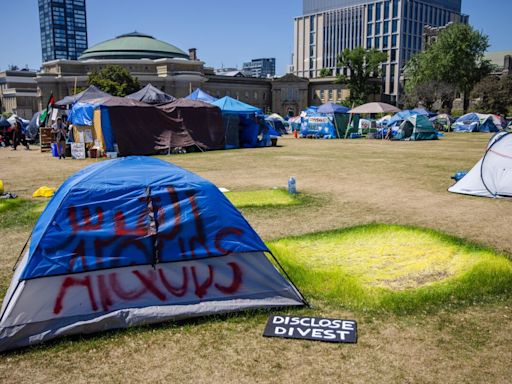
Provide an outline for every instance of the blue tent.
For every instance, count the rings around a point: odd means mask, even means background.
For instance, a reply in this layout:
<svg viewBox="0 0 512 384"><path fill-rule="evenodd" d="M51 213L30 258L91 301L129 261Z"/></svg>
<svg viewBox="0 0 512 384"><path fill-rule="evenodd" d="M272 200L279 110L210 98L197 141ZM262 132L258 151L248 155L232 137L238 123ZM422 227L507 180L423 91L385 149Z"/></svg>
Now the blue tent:
<svg viewBox="0 0 512 384"><path fill-rule="evenodd" d="M495 122L492 115L488 114L470 113L462 116L456 120L454 124L452 124L452 130L455 132L499 132L501 127L500 128L499 123Z"/></svg>
<svg viewBox="0 0 512 384"><path fill-rule="evenodd" d="M387 126L390 127L395 126L399 126L402 122L412 116L420 115L429 116L429 112L424 109L420 108L415 108L417 109L409 110L404 110L395 114L389 121L388 119Z"/></svg>
<svg viewBox="0 0 512 384"><path fill-rule="evenodd" d="M212 103L214 105L218 106L221 110L223 114L255 114L262 113L261 109L232 98L228 96L226 96Z"/></svg>
<svg viewBox="0 0 512 384"><path fill-rule="evenodd" d="M97 163L83 169L65 181L48 204L34 227L29 248L18 265L6 296L0 317L0 351L26 346L64 335L80 334L204 315L256 308L305 304L302 296L278 271L267 258L268 248L240 213L214 184L192 173L159 159L135 156Z"/></svg>
<svg viewBox="0 0 512 384"><path fill-rule="evenodd" d="M191 100L197 100L202 101L208 103L212 103L218 100L218 99L205 92L199 88L196 89L196 90L186 97L184 98Z"/></svg>
<svg viewBox="0 0 512 384"><path fill-rule="evenodd" d="M332 139L337 137L336 129L332 120L327 116L323 114L309 114L303 118L303 121L301 125L300 133L302 137L314 137L319 138Z"/></svg>
<svg viewBox="0 0 512 384"><path fill-rule="evenodd" d="M349 112L350 108L337 104L333 103L327 103L320 106L317 111L319 113L328 114L332 114L339 113L344 114Z"/></svg>

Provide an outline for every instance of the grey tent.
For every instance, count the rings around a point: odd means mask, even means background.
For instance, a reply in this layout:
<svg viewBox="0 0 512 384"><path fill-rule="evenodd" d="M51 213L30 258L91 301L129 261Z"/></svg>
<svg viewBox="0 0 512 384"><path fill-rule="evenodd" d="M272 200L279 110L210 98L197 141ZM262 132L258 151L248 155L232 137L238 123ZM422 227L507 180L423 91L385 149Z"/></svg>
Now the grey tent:
<svg viewBox="0 0 512 384"><path fill-rule="evenodd" d="M92 100L112 96L107 93L102 91L93 85L91 85L85 90L81 92L71 96L67 96L53 104L53 106L58 107L64 107L69 106L73 104L78 101L85 102Z"/></svg>
<svg viewBox="0 0 512 384"><path fill-rule="evenodd" d="M173 96L168 94L155 87L149 83L145 87L138 91L125 97L128 98L144 102L148 104L161 104L171 102L177 99Z"/></svg>

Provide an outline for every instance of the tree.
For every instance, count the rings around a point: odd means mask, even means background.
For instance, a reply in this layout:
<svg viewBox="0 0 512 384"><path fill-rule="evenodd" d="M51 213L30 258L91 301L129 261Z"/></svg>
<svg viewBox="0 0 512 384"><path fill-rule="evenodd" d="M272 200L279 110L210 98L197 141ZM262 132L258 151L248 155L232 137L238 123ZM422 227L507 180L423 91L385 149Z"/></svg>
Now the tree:
<svg viewBox="0 0 512 384"><path fill-rule="evenodd" d="M362 104L367 102L370 95L378 92L380 87L380 82L375 81L381 76L381 63L387 60L387 54L374 49L367 50L361 47L352 50L346 49L338 56L337 67L342 68L347 68L350 76L339 75L336 82L347 84L350 91L349 102L356 104Z"/></svg>
<svg viewBox="0 0 512 384"><path fill-rule="evenodd" d="M488 37L468 25L457 23L449 26L439 33L437 40L428 46L427 49L415 55L407 65L408 88L415 87L421 84L433 81L442 84L454 85L456 91L464 94L464 112L468 109L470 92L477 83L491 72L492 68L490 61L484 59L484 55L489 45Z"/></svg>
<svg viewBox="0 0 512 384"><path fill-rule="evenodd" d="M412 87L406 87L406 88L401 101L405 106L406 108L411 109L417 107L420 103L428 110L433 110L436 102L440 100L442 109L447 111L451 110L455 94L455 88L453 85L442 83L435 81L430 81L428 82L420 83Z"/></svg>
<svg viewBox="0 0 512 384"><path fill-rule="evenodd" d="M322 68L319 75L321 78L330 77L332 75L332 71L330 69L326 68Z"/></svg>
<svg viewBox="0 0 512 384"><path fill-rule="evenodd" d="M509 108L512 104L512 76L495 76L491 75L484 78L474 87L472 94L473 98L478 99L476 107L479 111L486 113L494 113L507 114Z"/></svg>
<svg viewBox="0 0 512 384"><path fill-rule="evenodd" d="M89 84L94 85L103 91L115 96L119 96L122 97L140 90L140 86L137 77L132 77L128 70L121 66L117 65L109 65L99 71L92 72L89 76Z"/></svg>

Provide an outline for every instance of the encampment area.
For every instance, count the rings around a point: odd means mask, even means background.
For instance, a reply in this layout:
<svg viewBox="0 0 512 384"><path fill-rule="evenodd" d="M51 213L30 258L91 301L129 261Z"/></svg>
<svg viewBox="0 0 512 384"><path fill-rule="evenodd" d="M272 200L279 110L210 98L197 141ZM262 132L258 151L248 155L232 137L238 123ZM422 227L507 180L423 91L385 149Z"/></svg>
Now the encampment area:
<svg viewBox="0 0 512 384"><path fill-rule="evenodd" d="M410 142L377 140L298 140L290 136L281 138L279 147L189 153L181 156L160 156L149 160L169 162L230 191L225 194L240 211L250 227L272 251L312 307L270 309L215 315L84 335L73 335L0 355L0 381L54 381L229 382L447 382L508 382L511 375L512 310L511 291L512 287L510 259L512 244L499 230L508 227L512 211L510 198L495 199L447 193L454 170L472 169L487 152L486 171L492 171L508 149L508 139L489 145L491 133L447 133L443 140ZM71 176L87 166L102 166L119 160L92 159L58 162L40 151L0 151L0 157L10 165L1 172L4 190L18 193L19 198L0 203L0 221L2 237L0 244L0 286L2 297L6 294L18 256L48 200L30 197L40 186L59 187ZM270 314L358 320L358 344L348 345L261 337ZM101 195L89 195L87 188L70 189L63 206L76 205L78 214L83 216L81 200L87 196L102 204L111 198L109 189L117 181L95 173L88 188L104 188ZM240 198L256 190L251 199L269 190L281 196L291 176L296 180L298 204L248 204ZM184 221L194 225L194 213L185 188L178 190ZM197 200L200 211L207 204L206 212L230 208L213 200ZM138 210L147 201L125 199L126 212ZM128 231L135 225L136 221L117 221L125 236L138 236ZM114 282L109 273L94 283L94 290ZM146 194L159 196L160 181L155 178ZM212 188L186 173L195 189ZM163 272L175 289L179 289L183 277L173 281L171 271ZM138 294L118 278L126 297ZM110 304L95 291L98 307ZM158 287L163 287L158 263L155 270ZM208 280L196 270L197 286ZM134 185L145 178L145 170L141 168ZM226 288L230 285L214 279L213 284ZM131 197L131 184L121 191ZM229 281L233 280L233 269L226 269ZM189 286L196 284L189 268ZM151 276L150 264L141 276ZM170 204L165 217L174 217ZM97 214L87 225L97 225ZM220 242L221 249L232 245ZM63 301L64 309L73 301Z"/></svg>

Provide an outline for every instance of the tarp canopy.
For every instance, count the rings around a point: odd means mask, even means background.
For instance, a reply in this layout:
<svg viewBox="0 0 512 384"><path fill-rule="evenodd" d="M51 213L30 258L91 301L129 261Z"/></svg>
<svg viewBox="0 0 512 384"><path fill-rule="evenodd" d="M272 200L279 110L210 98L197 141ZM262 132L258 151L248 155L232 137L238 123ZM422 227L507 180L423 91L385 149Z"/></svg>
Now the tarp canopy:
<svg viewBox="0 0 512 384"><path fill-rule="evenodd" d="M42 213L33 230L29 248L17 267L3 303L0 318L0 351L26 346L61 336L89 333L124 327L247 309L304 305L304 299L289 281L284 278L266 257L267 247L243 217L216 186L201 177L159 159L137 156L96 163L78 172L61 185Z"/></svg>
<svg viewBox="0 0 512 384"><path fill-rule="evenodd" d="M107 150L112 150L113 143L117 143L120 156L141 155L153 155L168 151L172 148L194 146L195 142L181 122L168 116L165 112L154 106L136 100L111 96L111 97L93 100L89 103L76 103L72 108L69 119L73 124L81 126L94 126L95 110L101 109L101 130L104 137Z"/></svg>
<svg viewBox="0 0 512 384"><path fill-rule="evenodd" d="M221 109L222 113L229 114L251 114L262 113L261 109L232 98L228 96L226 96L212 103L214 105Z"/></svg>
<svg viewBox="0 0 512 384"><path fill-rule="evenodd" d="M353 109L348 112L351 114L370 114L393 113L400 112L400 109L392 105L380 102L372 102L370 103L364 104Z"/></svg>
<svg viewBox="0 0 512 384"><path fill-rule="evenodd" d="M410 116L401 124L397 134L394 138L401 140L409 140L413 141L428 140L438 140L438 134L433 125L426 115L417 115L419 114Z"/></svg>
<svg viewBox="0 0 512 384"><path fill-rule="evenodd" d="M165 112L170 117L182 124L194 141L201 149L208 150L224 149L225 145L225 133L222 121L222 115L220 110L217 106L197 100L183 99L178 99L170 103L159 106L158 108Z"/></svg>
<svg viewBox="0 0 512 384"><path fill-rule="evenodd" d="M90 85L87 89L77 94L65 97L61 100L54 103L54 106L62 106L62 107L66 106L71 105L79 101L84 102L99 98L110 97L111 95L107 93L102 91L93 85Z"/></svg>
<svg viewBox="0 0 512 384"><path fill-rule="evenodd" d="M126 96L126 98L132 99L150 104L161 104L171 102L177 99L174 96L170 95L155 87L150 83L140 90L136 92Z"/></svg>
<svg viewBox="0 0 512 384"><path fill-rule="evenodd" d="M218 99L212 96L206 92L199 88L196 89L196 90L186 97L187 98L185 99L202 101L208 103L212 103L218 100Z"/></svg>
<svg viewBox="0 0 512 384"><path fill-rule="evenodd" d="M317 109L318 113L329 114L342 113L340 114L348 113L350 109L344 106L338 104L332 103L327 103L322 105Z"/></svg>
<svg viewBox="0 0 512 384"><path fill-rule="evenodd" d="M502 123L498 117L490 114L469 113L458 118L452 126L453 132L498 132L503 128Z"/></svg>
<svg viewBox="0 0 512 384"><path fill-rule="evenodd" d="M483 157L465 176L449 189L450 192L469 195L497 198L512 198L512 134L507 132L500 132L493 136L489 142L485 153Z"/></svg>

